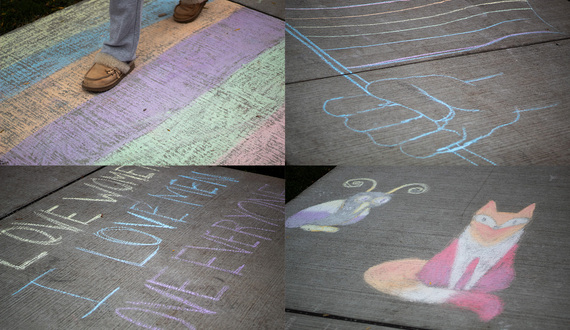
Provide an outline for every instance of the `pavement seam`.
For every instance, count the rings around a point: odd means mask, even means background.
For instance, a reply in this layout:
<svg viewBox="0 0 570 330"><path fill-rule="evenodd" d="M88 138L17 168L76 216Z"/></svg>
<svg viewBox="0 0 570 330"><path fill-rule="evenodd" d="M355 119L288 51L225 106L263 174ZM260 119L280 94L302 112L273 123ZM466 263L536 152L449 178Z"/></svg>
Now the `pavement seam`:
<svg viewBox="0 0 570 330"><path fill-rule="evenodd" d="M77 178L50 192L43 195L28 203L24 205L19 207L13 211L8 213L4 216L0 216L0 221L1 221L10 216L47 197L59 191L92 174L104 168L104 166L101 166L94 170Z"/></svg>

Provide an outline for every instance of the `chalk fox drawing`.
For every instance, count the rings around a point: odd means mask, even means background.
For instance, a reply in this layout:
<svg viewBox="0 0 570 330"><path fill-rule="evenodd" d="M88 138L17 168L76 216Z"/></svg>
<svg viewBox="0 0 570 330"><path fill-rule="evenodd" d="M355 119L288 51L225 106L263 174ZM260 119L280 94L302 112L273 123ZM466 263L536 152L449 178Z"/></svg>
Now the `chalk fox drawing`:
<svg viewBox="0 0 570 330"><path fill-rule="evenodd" d="M532 204L517 213L497 212L495 201L490 201L475 213L470 223L460 236L452 241L449 246L429 260L405 259L386 262L372 267L365 272L364 279L371 286L384 293L396 296L409 301L436 304L448 304L477 313L481 321L489 321L501 313L503 309L503 301L491 292L508 288L515 275L513 264L518 242L522 235L525 227L531 220L536 204Z"/></svg>

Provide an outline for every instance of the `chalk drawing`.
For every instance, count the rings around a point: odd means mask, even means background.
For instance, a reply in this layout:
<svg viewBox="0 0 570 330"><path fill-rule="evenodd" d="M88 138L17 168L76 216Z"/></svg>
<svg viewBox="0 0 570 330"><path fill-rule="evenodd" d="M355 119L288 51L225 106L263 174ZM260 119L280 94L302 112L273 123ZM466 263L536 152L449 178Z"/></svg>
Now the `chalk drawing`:
<svg viewBox="0 0 570 330"><path fill-rule="evenodd" d="M384 1L365 4L315 8L287 8L288 14L287 32L315 53L329 66L363 91L364 94L330 98L323 106L324 113L344 119L344 126L355 132L365 134L376 145L382 147L398 147L403 154L418 159L424 159L444 154L455 155L474 165L482 163L496 165L493 161L468 149L472 145L484 139L489 139L495 131L518 122L522 112L548 109L558 105L554 103L539 106L531 105L506 109L513 114L508 120L501 122L484 122L485 126L473 131L466 122L483 116L485 110L479 104L469 109L452 106L449 102L432 94L425 89L409 82L437 77L441 80L454 80L459 90L476 82L496 77L503 73L465 80L443 75L401 77L370 82L356 74L352 70L377 68L391 64L461 53L484 48L512 38L520 38L532 35L562 34L538 16L527 0L480 1L476 4L464 6L453 0L445 0L416 6L413 1ZM391 99L391 95L381 92L378 86L408 84L412 91L402 96L408 99L422 99L445 106L448 110L446 114L438 118L431 117L424 107L410 107L401 102ZM368 122L374 116L387 116L387 113L399 115L406 113L402 119L361 129L353 126L354 121ZM353 56L364 50L392 58L381 59L376 56ZM433 129L410 135L398 136L402 131L409 132L422 129L426 124ZM342 105L358 106L361 100L363 104L354 113L350 106L343 110ZM393 13L405 13L405 19L400 15L392 20ZM398 133L388 133L387 128L398 129ZM430 15L425 15L424 7L430 7ZM393 138L391 142L382 141L388 136ZM425 148L430 152L416 152ZM418 53L417 49L430 51ZM360 7L366 7L366 12L361 11ZM443 41L435 44L434 39ZM333 106L340 109L330 110ZM440 33L444 28L447 33Z"/></svg>
<svg viewBox="0 0 570 330"><path fill-rule="evenodd" d="M45 252L45 251L32 258L23 262L19 265L17 265L3 259L0 259L0 264L6 266L19 270L23 270L25 269L31 264L48 255L48 252Z"/></svg>
<svg viewBox="0 0 570 330"><path fill-rule="evenodd" d="M54 268L45 272L12 294L12 296L17 294L32 284L42 288L63 294L82 299L96 303L95 307L81 317L83 318L87 317L97 309L108 299L116 292L121 288L119 287L115 288L114 290L101 300L96 300L81 296L71 293L57 289L45 286L36 282L38 280L49 273L56 269Z"/></svg>
<svg viewBox="0 0 570 330"><path fill-rule="evenodd" d="M214 296L210 296L202 294L192 291L188 290L187 287L192 281L185 281L181 286L175 286L164 283L157 280L160 276L164 274L168 267L165 267L156 275L152 278L146 281L149 283L173 290L179 291L188 294L216 301L219 301L223 295L230 287L228 286L223 286L218 293Z"/></svg>
<svg viewBox="0 0 570 330"><path fill-rule="evenodd" d="M378 183L375 180L367 178L359 178L346 181L343 186L349 188L360 187L367 181L372 183L372 187L365 192L358 193L346 199L336 200L327 202L312 206L296 213L288 218L285 225L288 228L300 228L307 231L316 232L326 232L333 233L339 230L338 226L344 226L356 223L364 219L369 213L371 209L382 205L391 200L391 194L400 189L411 186L407 193L416 194L420 194L428 191L429 187L425 184L421 183L413 183L400 186L391 190L386 193L380 192L372 192Z"/></svg>
<svg viewBox="0 0 570 330"><path fill-rule="evenodd" d="M442 251L429 260L405 259L385 262L370 268L364 273L364 280L376 290L408 301L432 304L448 304L475 312L483 322L489 321L502 313L504 304L500 298L492 293L509 287L515 276L514 259L518 244L526 225L530 222L535 208L535 203L516 213L498 212L494 201L490 201L475 213L466 229Z"/></svg>

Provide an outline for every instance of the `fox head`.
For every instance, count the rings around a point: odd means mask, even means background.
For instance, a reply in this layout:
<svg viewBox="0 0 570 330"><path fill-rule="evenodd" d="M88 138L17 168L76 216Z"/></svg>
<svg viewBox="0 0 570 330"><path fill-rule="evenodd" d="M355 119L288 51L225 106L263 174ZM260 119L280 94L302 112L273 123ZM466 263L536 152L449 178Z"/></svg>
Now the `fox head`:
<svg viewBox="0 0 570 330"><path fill-rule="evenodd" d="M517 213L503 212L497 212L495 201L490 201L475 213L469 225L469 230L472 237L479 243L485 246L490 246L501 242L520 231L530 222L536 205L533 203Z"/></svg>

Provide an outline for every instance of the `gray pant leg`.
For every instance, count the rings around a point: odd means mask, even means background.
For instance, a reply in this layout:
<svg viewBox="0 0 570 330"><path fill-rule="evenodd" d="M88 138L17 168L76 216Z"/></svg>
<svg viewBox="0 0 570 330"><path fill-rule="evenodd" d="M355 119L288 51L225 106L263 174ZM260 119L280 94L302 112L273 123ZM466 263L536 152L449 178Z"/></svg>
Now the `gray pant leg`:
<svg viewBox="0 0 570 330"><path fill-rule="evenodd" d="M121 61L125 62L129 62L135 59L140 35L142 10L143 0L110 0L110 4L109 8L110 14L110 35L109 40L104 43L101 52L108 54Z"/></svg>

